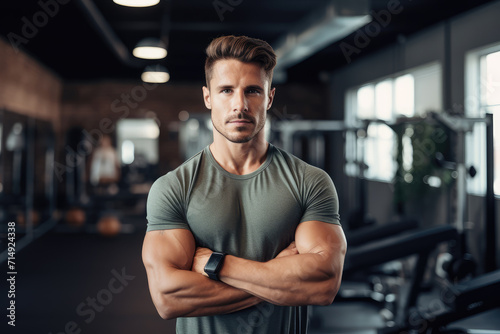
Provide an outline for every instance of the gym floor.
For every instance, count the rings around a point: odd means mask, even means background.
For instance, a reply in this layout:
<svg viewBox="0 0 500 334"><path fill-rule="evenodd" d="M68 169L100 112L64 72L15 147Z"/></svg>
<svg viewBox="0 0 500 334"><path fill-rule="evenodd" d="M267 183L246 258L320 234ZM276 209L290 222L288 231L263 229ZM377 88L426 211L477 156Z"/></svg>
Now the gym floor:
<svg viewBox="0 0 500 334"><path fill-rule="evenodd" d="M150 298L145 270L141 258L141 250L144 233L138 232L131 234L122 234L112 237L104 237L97 234L65 233L49 233L34 241L16 255L17 276L16 281L16 333L92 333L96 334L105 333L154 333L171 334L175 333L175 320L164 320L159 317ZM2 309L6 309L5 302L7 298L2 298ZM7 322L2 321L2 326ZM6 280L2 279L3 285Z"/></svg>

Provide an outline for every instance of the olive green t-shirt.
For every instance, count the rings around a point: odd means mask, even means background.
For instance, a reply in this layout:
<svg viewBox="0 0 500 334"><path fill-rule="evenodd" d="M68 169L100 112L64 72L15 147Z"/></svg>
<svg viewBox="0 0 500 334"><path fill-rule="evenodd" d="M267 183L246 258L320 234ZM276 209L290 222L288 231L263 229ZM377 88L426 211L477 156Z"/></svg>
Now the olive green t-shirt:
<svg viewBox="0 0 500 334"><path fill-rule="evenodd" d="M234 175L223 169L213 157L208 146L176 169L159 178L153 185L148 196L147 211L148 231L179 228L191 230L197 245L243 258L258 261L267 261L273 258L293 241L295 231L299 223L314 220L332 224L340 224L338 210L338 199L334 185L327 173L320 169L310 165L278 148L269 144L266 160L256 171L245 175ZM275 305L264 302L256 306L225 315L177 318L177 333L188 334L220 334L224 333L239 334L255 333L272 334L306 333L307 323L307 306L292 307Z"/></svg>

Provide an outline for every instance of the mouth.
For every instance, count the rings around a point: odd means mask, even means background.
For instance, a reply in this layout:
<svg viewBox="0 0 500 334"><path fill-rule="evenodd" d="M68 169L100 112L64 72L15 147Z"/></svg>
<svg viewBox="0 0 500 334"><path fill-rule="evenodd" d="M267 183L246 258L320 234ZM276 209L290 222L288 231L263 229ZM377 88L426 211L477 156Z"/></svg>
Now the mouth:
<svg viewBox="0 0 500 334"><path fill-rule="evenodd" d="M249 124L253 122L246 120L232 120L234 121L229 121L230 124Z"/></svg>
<svg viewBox="0 0 500 334"><path fill-rule="evenodd" d="M234 119L230 120L226 123L238 125L249 124L254 123L250 120L246 119Z"/></svg>

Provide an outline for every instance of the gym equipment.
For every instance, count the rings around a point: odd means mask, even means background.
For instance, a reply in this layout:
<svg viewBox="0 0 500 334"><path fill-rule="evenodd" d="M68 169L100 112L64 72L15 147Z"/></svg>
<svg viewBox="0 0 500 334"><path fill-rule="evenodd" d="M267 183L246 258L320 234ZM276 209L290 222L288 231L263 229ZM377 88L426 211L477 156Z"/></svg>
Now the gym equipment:
<svg viewBox="0 0 500 334"><path fill-rule="evenodd" d="M419 333L432 334L437 334L452 333L445 327L451 323L486 311L491 309L500 307L498 300L498 296L500 296L500 270L496 270L475 278L469 281L454 285L449 285L445 287L445 293L442 294L444 306L435 311L422 309L415 310L412 318L412 325L405 328L399 328L400 332L389 330L383 331L383 333L397 333L417 330ZM479 331L475 331L455 330L459 333L482 333ZM500 330L492 330L486 332L492 334L500 334Z"/></svg>
<svg viewBox="0 0 500 334"><path fill-rule="evenodd" d="M80 127L73 127L66 133L66 143L63 160L65 163L65 170L63 175L65 180L65 200L67 205L82 205L86 204L85 174L85 169L87 162L87 154L82 154L78 152L85 149L82 149L90 140L84 136L84 129Z"/></svg>
<svg viewBox="0 0 500 334"><path fill-rule="evenodd" d="M397 221L393 222L383 225L369 226L351 231L346 231L346 238L348 242L349 247L357 246L365 244L365 243L385 238L389 236L395 235L412 230L418 227L419 225L417 221L412 219Z"/></svg>
<svg viewBox="0 0 500 334"><path fill-rule="evenodd" d="M438 245L447 242L456 242L458 236L456 228L448 225L443 225L430 228L424 228L416 229L382 239L370 242L354 247L350 247L347 252L344 267L344 275L347 276L359 271L395 260L402 259L413 255L417 255L417 260L414 266L409 286L401 291L395 303L394 316L390 323L392 330L407 327L409 317L410 309L416 305L418 295L423 289L424 274L429 262L431 254ZM320 313L328 312L328 307L316 310L319 312L313 312L313 323L322 330L328 330L328 324L325 324L324 318L316 316L314 313Z"/></svg>
<svg viewBox="0 0 500 334"><path fill-rule="evenodd" d="M464 278L469 272L474 273L475 269L475 265L472 258L468 253L468 249L465 228L467 209L467 192L466 187L467 175L474 176L476 172L473 167L467 168L465 165L465 136L468 132L472 132L475 124L482 123L486 125L486 162L487 166L486 177L486 183L487 187L485 201L486 201L485 230L485 252L484 267L486 272L491 271L496 269L496 226L495 200L493 188L494 177L493 172L493 114L486 114L486 118L469 118L456 116L452 116L446 113L431 113L430 116L453 131L457 137L457 155L456 162L452 163L444 161L441 157L437 157L437 163L441 164L445 167L455 169L457 173L457 195L456 201L457 211L455 223L460 235L460 239L453 256L453 263L448 265L448 272L453 280L458 281Z"/></svg>
<svg viewBox="0 0 500 334"><path fill-rule="evenodd" d="M24 125L20 122L16 122L12 127L11 131L8 134L6 140L6 147L7 151L13 152L13 158L12 162L13 166L12 170L13 174L12 176L13 182L13 195L20 195L22 186L21 184L22 176L23 151L25 150L26 146L26 131Z"/></svg>
<svg viewBox="0 0 500 334"><path fill-rule="evenodd" d="M178 131L179 148L184 162L185 161L197 153L213 141L212 129L212 125L210 117L210 114L204 113L186 113L183 117L187 117L179 122L177 131Z"/></svg>
<svg viewBox="0 0 500 334"><path fill-rule="evenodd" d="M336 297L336 303L341 302L345 302L360 301L372 304L379 309L379 314L381 314L386 321L392 321L394 314L394 306L396 299L397 292L404 281L404 265L399 261L393 261L377 266L368 268L353 275L346 272L343 276L343 281ZM414 220L402 220L379 226L377 225L365 227L346 232L346 238L350 249L354 247L385 238L402 234L418 228L418 222Z"/></svg>
<svg viewBox="0 0 500 334"><path fill-rule="evenodd" d="M54 176L54 142L53 131L51 123L46 121L0 109L0 127L1 131L0 150L0 215L1 221L17 221L17 227L16 250L19 251L35 239L51 229L56 224L53 216L55 205ZM0 262L5 261L8 255L6 251L0 253ZM7 223L1 227L5 228Z"/></svg>
<svg viewBox="0 0 500 334"><path fill-rule="evenodd" d="M317 132L336 132L349 130L344 121L326 120L287 120L285 121L273 123L272 130L280 133L280 139L282 147L285 151L293 153L294 149L293 137L296 132L308 132L312 131Z"/></svg>

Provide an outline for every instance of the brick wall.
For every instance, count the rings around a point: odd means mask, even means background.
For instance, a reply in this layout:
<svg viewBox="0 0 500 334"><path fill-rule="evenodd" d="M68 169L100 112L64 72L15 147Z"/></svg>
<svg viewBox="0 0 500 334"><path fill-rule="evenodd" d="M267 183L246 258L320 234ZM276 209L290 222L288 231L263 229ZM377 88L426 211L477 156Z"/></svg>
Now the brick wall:
<svg viewBox="0 0 500 334"><path fill-rule="evenodd" d="M60 104L62 89L62 82L60 78L42 65L36 60L21 51L17 51L4 39L0 37L0 107L16 113L52 122L55 128L58 129L60 117Z"/></svg>

